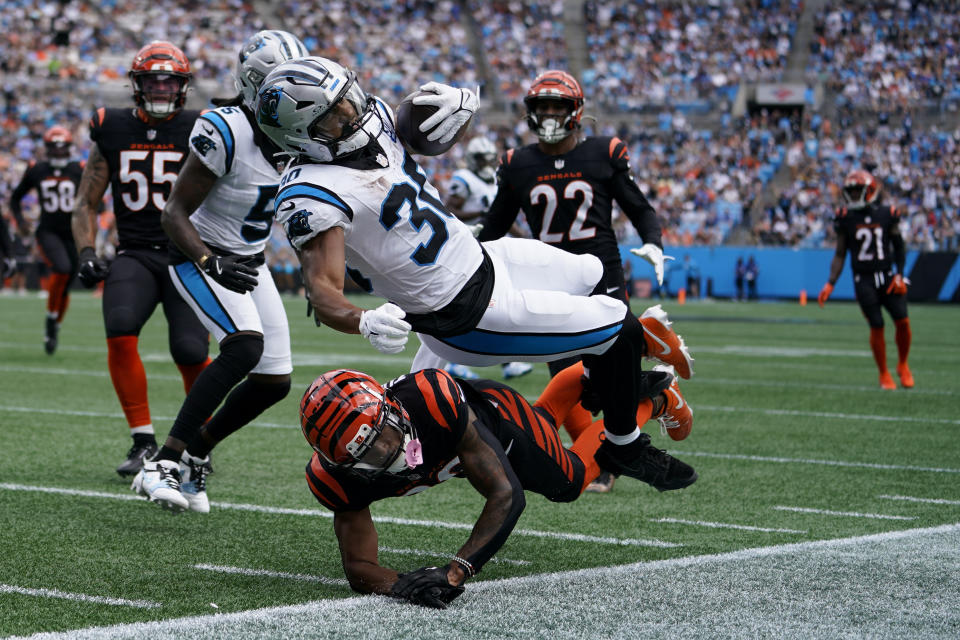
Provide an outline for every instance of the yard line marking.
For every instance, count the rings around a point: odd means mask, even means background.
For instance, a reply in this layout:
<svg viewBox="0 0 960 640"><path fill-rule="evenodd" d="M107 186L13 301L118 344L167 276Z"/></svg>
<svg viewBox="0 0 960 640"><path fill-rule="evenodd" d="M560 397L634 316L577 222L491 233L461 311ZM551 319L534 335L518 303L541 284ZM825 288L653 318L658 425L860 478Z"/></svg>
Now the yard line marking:
<svg viewBox="0 0 960 640"><path fill-rule="evenodd" d="M686 456L696 456L722 459L743 460L763 462L814 464L842 467L864 468L903 471L920 471L942 473L960 473L960 469L913 466L914 465L896 465L813 459L792 458L735 454L728 454L679 450L674 449L670 452Z"/></svg>
<svg viewBox="0 0 960 640"><path fill-rule="evenodd" d="M714 528L726 528L751 531L784 533L807 534L809 530L801 530L778 528L770 528L736 524L705 521L697 521L665 517L650 519L651 522L666 523L684 524Z"/></svg>
<svg viewBox="0 0 960 640"><path fill-rule="evenodd" d="M895 520L914 520L918 518L912 516L905 516L851 512L838 511L810 508L794 507L778 505L771 508L775 510L838 516L859 517L872 519Z"/></svg>
<svg viewBox="0 0 960 640"><path fill-rule="evenodd" d="M574 533L520 529L515 529L511 534L533 537L592 543L599 543L626 546L645 546L663 548L677 548L684 545L655 539L618 538ZM28 491L99 498L146 501L146 499L132 494L121 494L9 483L0 483L0 489L19 491ZM219 508L273 514L333 518L332 512L309 509L282 508L249 504L211 501L211 505ZM460 523L430 520L422 520L382 516L375 516L373 522L472 531L475 523Z"/></svg>
<svg viewBox="0 0 960 640"><path fill-rule="evenodd" d="M161 608L161 603L143 600L132 600L61 591L56 589L30 588L6 584L0 584L0 593L8 593L40 597L64 599L74 601L117 606L126 606L138 608Z"/></svg>
<svg viewBox="0 0 960 640"><path fill-rule="evenodd" d="M705 411L734 412L740 413L747 412L775 416L813 417L820 418L876 421L895 422L910 422L939 424L960 425L960 419L936 419L913 416L901 416L856 414L794 410L770 409L733 406L699 405L695 405L698 411Z"/></svg>
<svg viewBox="0 0 960 640"><path fill-rule="evenodd" d="M87 417L124 419L124 415L121 411L111 412L53 409L49 408L42 408L0 405L0 412L43 414L51 414L67 416ZM261 428L284 429L300 429L299 425L294 424L263 422L256 421L246 425ZM174 421L176 416L151 415L154 421Z"/></svg>
<svg viewBox="0 0 960 640"><path fill-rule="evenodd" d="M337 579L323 576L256 569L218 565L202 564L193 564L193 568L214 572L251 576L280 578L312 582L323 584L342 586L349 586L347 579Z"/></svg>
<svg viewBox="0 0 960 640"><path fill-rule="evenodd" d="M452 555L448 552L439 552L416 549L404 549L379 546L378 551L406 555L428 556L448 558ZM530 565L531 561L500 558L495 556L488 562L506 564L517 566L523 566Z"/></svg>
<svg viewBox="0 0 960 640"><path fill-rule="evenodd" d="M960 500L935 499L931 498L924 498L895 495L877 495L878 498L883 499L905 501L923 503L950 505L960 505Z"/></svg>

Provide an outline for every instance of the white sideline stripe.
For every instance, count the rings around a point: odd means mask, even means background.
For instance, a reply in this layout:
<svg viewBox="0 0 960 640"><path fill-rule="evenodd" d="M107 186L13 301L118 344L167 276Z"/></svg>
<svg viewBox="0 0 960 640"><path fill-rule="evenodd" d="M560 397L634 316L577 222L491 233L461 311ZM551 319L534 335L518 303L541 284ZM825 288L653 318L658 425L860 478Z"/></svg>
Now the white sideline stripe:
<svg viewBox="0 0 960 640"><path fill-rule="evenodd" d="M52 414L66 416L75 416L105 418L116 419L120 420L124 419L124 414L119 411L112 412L65 410L56 409L0 405L0 412L5 411L13 413ZM257 421L246 425L252 427L286 429L301 429L297 424L261 422ZM152 420L162 422L175 420L175 416L167 416L152 414Z"/></svg>
<svg viewBox="0 0 960 640"><path fill-rule="evenodd" d="M695 408L699 411L713 411L733 413L757 413L765 415L778 416L811 417L829 419L862 420L874 422L878 421L887 422L908 422L938 424L960 425L960 419L937 419L909 416L872 415L866 414L851 414L835 412L824 412L793 410L769 409L733 406L701 405L697 404Z"/></svg>
<svg viewBox="0 0 960 640"><path fill-rule="evenodd" d="M878 495L877 497L881 499L895 500L922 503L949 505L960 505L960 500L935 499L931 498L924 498L895 495Z"/></svg>
<svg viewBox="0 0 960 640"><path fill-rule="evenodd" d="M193 568L214 572L232 574L261 577L267 577L280 578L312 582L323 584L343 586L348 586L349 582L345 579L338 579L322 576L257 569L217 565L203 564L194 564Z"/></svg>
<svg viewBox="0 0 960 640"><path fill-rule="evenodd" d="M780 528L770 528L754 526L704 521L697 521L664 517L665 518L650 519L651 522L662 523L684 524L714 528L725 528L752 531L803 534L807 534L808 530L800 530Z"/></svg>
<svg viewBox="0 0 960 640"><path fill-rule="evenodd" d="M851 512L818 509L777 505L771 508L775 510L838 516L856 517L873 519L894 520L913 520L918 519L914 516L905 516Z"/></svg>
<svg viewBox="0 0 960 640"><path fill-rule="evenodd" d="M515 535L571 541L630 546L644 546L664 548L676 548L684 545L653 539L642 539L605 537L582 534L522 529L515 529L511 535ZM19 491L27 491L101 498L144 501L142 497L133 495L17 484L13 483L0 483L0 489ZM249 504L211 501L211 505L219 508L273 514L333 518L333 512L310 509L281 508ZM472 531L474 524L426 520L420 520L379 516L373 518L373 522Z"/></svg>
<svg viewBox="0 0 960 640"><path fill-rule="evenodd" d="M404 549L381 546L377 548L382 552L393 553L404 555L428 556L432 557L451 558L450 552L439 552L416 549ZM506 564L517 566L523 566L530 565L531 561L500 558L495 556L488 562Z"/></svg>
<svg viewBox="0 0 960 640"><path fill-rule="evenodd" d="M687 456L696 456L722 459L743 460L763 462L814 464L843 467L863 468L904 471L920 471L942 473L960 473L960 469L948 468L925 467L909 465L895 465L812 459L792 458L735 454L728 454L680 450L674 449L671 453Z"/></svg>
<svg viewBox="0 0 960 640"><path fill-rule="evenodd" d="M786 554L814 549L831 549L841 547L945 533L960 532L960 522L932 527L886 532L846 538L818 540L751 548L728 552L695 556L688 556L622 565L537 574L471 583L470 590L485 590L505 585L521 585L528 582L540 583L547 579L553 580L572 581L580 577L602 575L614 576L623 574L632 575L639 571L673 567L685 567L703 565L713 563L734 562Z"/></svg>
<svg viewBox="0 0 960 640"><path fill-rule="evenodd" d="M62 599L81 602L86 602L116 606L126 606L138 608L161 608L161 603L143 600L132 600L60 591L55 589L35 588L30 588L6 584L0 584L0 593L7 593L40 597Z"/></svg>
<svg viewBox="0 0 960 640"><path fill-rule="evenodd" d="M777 381L750 379L734 379L706 377L702 378L698 377L696 381L697 385L712 385L746 387L766 387L773 388L810 389L829 391L835 392L840 391L846 392L861 391L872 393L876 392L882 395L886 392L877 385L850 385L798 382L790 380L781 380ZM920 389L914 388L909 390L910 395L937 395L956 396L959 392L941 389Z"/></svg>
<svg viewBox="0 0 960 640"><path fill-rule="evenodd" d="M369 595L314 601L298 604L211 615L198 615L159 621L128 623L72 630L58 633L43 633L32 636L49 640L75 640L78 636L88 640L114 638L121 634L125 637L174 637L179 634L221 630L221 636L229 629L228 625L244 625L266 620L272 620L277 634L303 632L294 625L282 626L282 621L295 621L305 614L325 616L330 615L332 621L342 616L345 611L358 608L388 614L420 616L431 619L445 614L409 608L400 603L386 611L377 608L383 604L394 605L389 599ZM474 582L469 585L470 592L501 591L506 600L514 588L525 589L528 584L541 585L545 582L574 585L578 580L600 577L616 579L617 584L633 580L637 575L664 569L695 567L714 564L740 563L744 561L823 549L829 550L866 544L960 532L960 522L928 528L897 531L846 538L810 541L739 550L731 552L660 560L609 567L601 567ZM572 600L567 606L576 606Z"/></svg>

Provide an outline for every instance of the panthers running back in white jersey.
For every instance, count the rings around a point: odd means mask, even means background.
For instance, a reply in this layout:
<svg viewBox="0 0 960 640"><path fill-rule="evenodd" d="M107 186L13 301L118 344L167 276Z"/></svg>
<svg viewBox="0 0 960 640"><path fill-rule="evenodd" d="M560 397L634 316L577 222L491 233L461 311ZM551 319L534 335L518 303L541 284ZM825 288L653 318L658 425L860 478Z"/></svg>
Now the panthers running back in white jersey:
<svg viewBox="0 0 960 640"><path fill-rule="evenodd" d="M455 171L447 185L448 195L461 197L464 203L460 210L470 218L486 212L496 195L497 191L497 186L495 182L488 182L482 179L469 169L462 168Z"/></svg>
<svg viewBox="0 0 960 640"><path fill-rule="evenodd" d="M369 281L371 291L396 303L407 312L426 313L440 309L452 301L483 261L482 249L467 227L446 210L435 187L428 181L424 172L403 147L394 131L392 110L381 101L376 101L385 125L375 140L386 155L375 168L353 168L339 164L303 164L290 167L284 174L276 201L276 216L285 228L292 244L298 249L311 238L333 226L344 229L346 262L354 279Z"/></svg>
<svg viewBox="0 0 960 640"><path fill-rule="evenodd" d="M267 158L254 141L254 124L239 106L225 106L206 112L197 119L190 135L190 149L196 156L218 179L202 204L190 218L205 242L228 252L240 255L251 255L263 251L270 233L273 216L273 201L279 182L279 175L275 161Z"/></svg>

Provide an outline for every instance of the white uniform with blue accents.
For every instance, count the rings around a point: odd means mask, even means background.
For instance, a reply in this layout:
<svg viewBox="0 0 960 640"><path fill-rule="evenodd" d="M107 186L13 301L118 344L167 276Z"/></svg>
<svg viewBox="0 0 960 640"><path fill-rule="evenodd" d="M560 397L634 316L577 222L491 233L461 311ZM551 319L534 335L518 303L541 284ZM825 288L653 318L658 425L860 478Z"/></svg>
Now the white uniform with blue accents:
<svg viewBox="0 0 960 640"><path fill-rule="evenodd" d="M456 170L447 184L447 191L449 195L455 195L463 198L464 203L461 209L464 214L481 214L485 212L493 201L497 192L497 185L483 180L470 170L463 168Z"/></svg>
<svg viewBox="0 0 960 640"><path fill-rule="evenodd" d="M237 255L253 255L263 251L272 229L273 203L280 177L274 162L267 160L255 143L251 123L240 107L220 107L198 117L190 136L190 150L218 179L199 208L190 218L206 245ZM267 264L259 265L256 288L248 294L240 294L224 288L200 270L194 263L188 261L169 268L173 281L181 295L195 311L201 321L218 342L239 331L253 331L264 335L264 350L260 362L250 373L280 375L292 373L289 329L281 298Z"/></svg>
<svg viewBox="0 0 960 640"><path fill-rule="evenodd" d="M387 127L376 138L386 155L382 167L369 169L351 168L334 164L301 164L286 169L276 200L276 214L292 244L298 249L314 236L335 226L344 229L346 266L370 283L372 292L396 304L409 313L426 313L442 309L456 297L483 262L483 251L467 226L446 210L424 172L405 151L392 128L393 116L388 106L377 101ZM448 339L418 334L431 353L423 352L414 359L414 369L422 368L418 363L450 361L481 367L511 360L548 361L578 353L603 353L615 340L626 312L625 304L606 296L588 296L602 275L602 263L593 255L577 256L533 240L506 238L483 244L494 265L495 283L491 301L475 330Z"/></svg>

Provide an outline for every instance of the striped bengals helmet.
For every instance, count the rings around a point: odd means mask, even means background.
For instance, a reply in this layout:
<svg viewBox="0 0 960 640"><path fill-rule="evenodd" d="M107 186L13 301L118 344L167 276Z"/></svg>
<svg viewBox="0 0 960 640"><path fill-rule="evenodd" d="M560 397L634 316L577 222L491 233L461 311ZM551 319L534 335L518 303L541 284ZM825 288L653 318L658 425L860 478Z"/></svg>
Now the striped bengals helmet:
<svg viewBox="0 0 960 640"><path fill-rule="evenodd" d="M854 170L847 175L844 181L842 192L843 198L848 208L853 210L862 208L876 201L881 189L880 183L868 172L864 170Z"/></svg>
<svg viewBox="0 0 960 640"><path fill-rule="evenodd" d="M579 128L584 104L584 94L578 82L571 74L558 70L550 70L539 75L533 82L524 99L527 112L526 119L531 130L544 142L550 144L559 142ZM565 102L569 107L569 113L561 122L554 116L538 116L536 106L540 100L555 100Z"/></svg>
<svg viewBox="0 0 960 640"><path fill-rule="evenodd" d="M371 376L361 372L341 369L329 371L319 376L307 389L300 403L301 427L305 437L317 453L332 466L351 471L371 481L383 473L399 473L407 468L404 455L406 445L415 435L407 413L395 398Z"/></svg>
<svg viewBox="0 0 960 640"><path fill-rule="evenodd" d="M156 118L165 118L179 111L185 105L187 88L192 76L189 61L181 49L167 41L154 41L140 49L135 56L128 75L133 85L135 103L149 115Z"/></svg>

